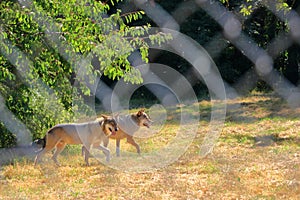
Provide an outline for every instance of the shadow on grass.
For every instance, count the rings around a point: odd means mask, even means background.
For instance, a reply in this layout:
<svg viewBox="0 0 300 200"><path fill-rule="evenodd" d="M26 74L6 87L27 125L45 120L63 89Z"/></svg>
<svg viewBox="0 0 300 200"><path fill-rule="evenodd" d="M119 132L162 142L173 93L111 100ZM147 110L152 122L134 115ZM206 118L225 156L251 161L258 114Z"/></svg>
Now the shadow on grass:
<svg viewBox="0 0 300 200"><path fill-rule="evenodd" d="M272 119L281 118L295 120L299 115L300 109L296 109L290 108L284 100L277 96L273 94L259 94L244 98L230 99L226 102L219 101L213 102L205 100L200 101L196 104L192 105L177 105L166 107L167 115L168 116L167 121L169 123L177 123L180 119L182 113L187 114L191 117L195 119L200 117L200 121L210 122L211 118L212 110L212 103L214 103L214 110L215 114L222 113L224 104L226 103L227 107L226 114L226 122L243 123L248 123L250 124L259 121L263 119Z"/></svg>
<svg viewBox="0 0 300 200"><path fill-rule="evenodd" d="M239 144L248 145L251 147L261 147L276 146L280 146L291 145L300 147L300 137L293 137L295 136L287 137L281 137L277 134L273 134L257 136L252 136L244 134L237 134L233 135L227 135L220 138L221 143L222 142L234 144Z"/></svg>
<svg viewBox="0 0 300 200"><path fill-rule="evenodd" d="M284 100L277 96L273 94L263 94L261 95L255 95L247 98L231 100L228 100L227 105L227 114L226 121L241 123L252 123L264 119L272 119L281 118L294 120L299 116L300 110L296 108L290 108Z"/></svg>
<svg viewBox="0 0 300 200"><path fill-rule="evenodd" d="M270 135L258 136L254 137L255 142L255 146L263 147L277 145L282 145L280 146L289 145L294 145L300 147L300 137L287 137L283 138L281 137L277 134L272 134Z"/></svg>

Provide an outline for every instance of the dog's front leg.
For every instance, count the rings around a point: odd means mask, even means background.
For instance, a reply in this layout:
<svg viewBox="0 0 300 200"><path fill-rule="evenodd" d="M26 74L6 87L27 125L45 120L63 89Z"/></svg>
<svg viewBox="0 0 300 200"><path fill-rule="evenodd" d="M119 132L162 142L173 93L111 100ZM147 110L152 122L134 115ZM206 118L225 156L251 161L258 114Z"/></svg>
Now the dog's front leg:
<svg viewBox="0 0 300 200"><path fill-rule="evenodd" d="M109 162L110 160L110 150L107 148L101 145L100 145L96 148L103 151L102 152L105 154L106 158L106 161Z"/></svg>
<svg viewBox="0 0 300 200"><path fill-rule="evenodd" d="M83 146L82 149L84 152L84 157L86 165L89 166L89 161L88 160L90 155L89 150L90 152L90 146L92 145L85 145L87 146Z"/></svg>
<svg viewBox="0 0 300 200"><path fill-rule="evenodd" d="M116 139L116 156L119 157L120 157L120 139Z"/></svg>

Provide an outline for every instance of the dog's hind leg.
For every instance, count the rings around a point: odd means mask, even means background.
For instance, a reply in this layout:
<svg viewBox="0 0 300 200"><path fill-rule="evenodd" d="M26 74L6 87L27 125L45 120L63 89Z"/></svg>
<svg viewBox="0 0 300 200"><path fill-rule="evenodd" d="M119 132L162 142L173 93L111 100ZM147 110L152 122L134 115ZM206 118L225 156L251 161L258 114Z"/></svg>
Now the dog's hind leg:
<svg viewBox="0 0 300 200"><path fill-rule="evenodd" d="M43 149L36 155L34 163L34 166L36 166L38 162L39 162L41 158L48 150L47 149Z"/></svg>
<svg viewBox="0 0 300 200"><path fill-rule="evenodd" d="M58 142L57 146L56 144L56 149L53 156L52 157L53 161L57 164L56 165L60 166L59 161L58 163L57 157L64 149L66 145L66 143L64 142Z"/></svg>
<svg viewBox="0 0 300 200"><path fill-rule="evenodd" d="M44 145L43 143L43 148L37 155L35 159L34 165L36 166L37 164L40 160L43 155L47 152L53 149L59 143L61 139L60 138L57 134L57 132L56 134L57 128L52 128L52 129L48 131L44 139L45 143Z"/></svg>
<svg viewBox="0 0 300 200"><path fill-rule="evenodd" d="M50 151L54 148L51 146L52 147L47 146L39 152L36 156L35 158L34 165L36 166L38 162L39 162L43 155L49 151Z"/></svg>
<svg viewBox="0 0 300 200"><path fill-rule="evenodd" d="M136 148L138 154L140 154L140 147L134 140L132 136L128 137L127 138L127 142L132 145Z"/></svg>
<svg viewBox="0 0 300 200"><path fill-rule="evenodd" d="M34 166L36 166L38 162L39 162L43 155L49 151L50 151L55 147L57 142L59 141L55 139L52 138L54 138L53 135L49 134L48 134L45 141L46 141L46 143L43 149L37 154L34 162Z"/></svg>

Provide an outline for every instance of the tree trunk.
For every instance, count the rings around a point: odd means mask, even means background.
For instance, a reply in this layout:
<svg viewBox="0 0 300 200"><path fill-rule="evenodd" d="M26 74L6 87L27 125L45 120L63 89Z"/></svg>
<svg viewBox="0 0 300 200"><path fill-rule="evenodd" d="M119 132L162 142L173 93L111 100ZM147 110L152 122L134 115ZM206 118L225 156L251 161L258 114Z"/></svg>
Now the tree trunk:
<svg viewBox="0 0 300 200"><path fill-rule="evenodd" d="M288 58L286 68L283 73L284 73L285 76L292 84L297 85L299 77L299 47L295 45L294 45L288 49Z"/></svg>

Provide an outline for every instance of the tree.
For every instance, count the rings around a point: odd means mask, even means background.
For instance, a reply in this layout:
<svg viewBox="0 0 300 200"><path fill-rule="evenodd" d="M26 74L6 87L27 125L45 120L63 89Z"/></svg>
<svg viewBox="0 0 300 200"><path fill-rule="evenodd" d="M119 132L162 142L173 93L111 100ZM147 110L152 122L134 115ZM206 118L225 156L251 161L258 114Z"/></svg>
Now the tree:
<svg viewBox="0 0 300 200"><path fill-rule="evenodd" d="M57 123L72 121L76 118L76 107L73 106L75 102L89 113L89 108L85 106L83 97L91 93L88 83L93 84L93 77L103 75L111 79L122 79L135 84L143 82L140 72L131 65L128 58L134 51L139 51L141 57L144 62L148 62L148 52L149 42L161 43L171 39L170 35L159 32L152 34L148 33L151 25L129 26L131 22L142 18L144 11L138 11L131 13L122 13L121 9L108 16L108 12L114 4L120 0L111 0L110 5L100 1L85 0L81 1L73 0L56 0L50 1L46 0L32 1L28 0L18 1L5 0L0 2L0 93L5 101L5 106L30 129L33 138L42 136L48 128ZM1 136L0 147L7 146L8 142L13 144L16 140L4 141ZM1 135L7 135L9 131L2 131L5 125L0 123ZM79 89L72 86L75 81L79 83ZM100 65L92 65L95 58ZM5 137L6 139L16 137Z"/></svg>
<svg viewBox="0 0 300 200"><path fill-rule="evenodd" d="M242 75L247 75L247 71L252 70L255 64L239 49L232 44L224 37L222 37L223 29L199 4L199 1L190 1L180 0L168 1L154 0L169 13L173 16L175 20L179 23L181 32L191 37L204 47L212 56L222 76L227 83L232 84L236 83ZM216 1L210 1L211 4L221 4L237 18L242 24L242 33L255 42L257 46L268 51L268 45L283 32L289 37L289 28L287 20L283 20L275 14L279 12L287 13L292 9L299 12L300 1L290 0L280 0L276 1L266 0L259 1L251 0L220 0ZM274 68L288 79L292 83L297 84L299 77L299 60L300 54L299 45L292 45L290 48L282 50L278 55L272 55L274 60ZM169 65L184 74L189 71L191 66L185 61L169 53L163 53L162 57L156 53L156 61ZM194 85L195 91L203 91L203 84ZM263 89L271 89L266 86L264 82L259 81L257 85ZM259 77L254 80L251 74L248 78L254 81L253 86L254 88ZM275 9L271 11L267 4L274 5ZM181 16L189 16L186 18ZM219 13L221 18L222 13ZM212 43L214 47L210 46Z"/></svg>
<svg viewBox="0 0 300 200"><path fill-rule="evenodd" d="M265 50L272 41L275 38L281 33L288 33L290 30L288 23L288 14L291 10L299 7L300 3L299 1L291 0L279 0L275 2L268 0L258 1L250 0L242 1L238 1L220 0L223 4L227 6L230 10L238 10L240 15L244 16L246 20L244 26L245 31L261 48L262 46ZM283 50L279 55L273 55L275 60L274 64L274 68L280 72L293 84L297 85L299 78L299 45L294 44L288 48ZM283 15L286 19L280 18L279 15ZM268 7L270 6L274 6L274 9Z"/></svg>

